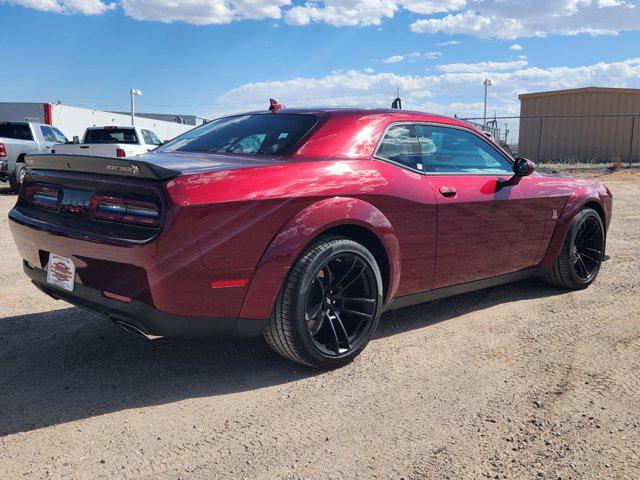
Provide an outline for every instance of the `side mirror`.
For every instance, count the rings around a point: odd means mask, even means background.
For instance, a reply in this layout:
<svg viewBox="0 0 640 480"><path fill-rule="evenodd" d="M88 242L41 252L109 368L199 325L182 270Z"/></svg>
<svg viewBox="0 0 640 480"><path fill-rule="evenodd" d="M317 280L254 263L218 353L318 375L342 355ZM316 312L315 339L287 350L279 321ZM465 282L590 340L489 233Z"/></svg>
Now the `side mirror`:
<svg viewBox="0 0 640 480"><path fill-rule="evenodd" d="M79 138L78 136L73 136L72 143L77 144L79 144L80 143Z"/></svg>
<svg viewBox="0 0 640 480"><path fill-rule="evenodd" d="M531 175L535 170L536 166L534 162L528 159L524 158L516 158L513 168L516 177L523 177Z"/></svg>

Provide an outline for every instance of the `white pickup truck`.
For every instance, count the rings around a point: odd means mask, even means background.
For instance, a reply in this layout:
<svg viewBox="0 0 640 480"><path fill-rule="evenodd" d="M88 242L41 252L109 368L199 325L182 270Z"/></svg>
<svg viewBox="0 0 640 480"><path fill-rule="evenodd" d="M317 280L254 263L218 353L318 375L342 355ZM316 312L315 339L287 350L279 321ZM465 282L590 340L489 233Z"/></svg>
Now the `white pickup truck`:
<svg viewBox="0 0 640 480"><path fill-rule="evenodd" d="M19 190L25 173L25 157L28 155L49 153L54 145L64 143L68 141L64 134L58 129L50 125L34 122L0 122L0 182L9 182L11 188L16 194Z"/></svg>
<svg viewBox="0 0 640 480"><path fill-rule="evenodd" d="M146 153L154 149L162 143L154 132L136 127L104 126L106 127L90 127L85 131L82 143L70 143L53 146L52 153L72 155L77 154L106 157L130 157Z"/></svg>

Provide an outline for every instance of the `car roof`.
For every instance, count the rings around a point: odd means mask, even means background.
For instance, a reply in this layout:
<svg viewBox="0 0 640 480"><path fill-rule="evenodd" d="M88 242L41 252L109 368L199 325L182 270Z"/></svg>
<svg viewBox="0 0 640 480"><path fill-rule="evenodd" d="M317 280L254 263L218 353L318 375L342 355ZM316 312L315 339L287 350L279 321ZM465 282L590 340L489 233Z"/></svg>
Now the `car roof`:
<svg viewBox="0 0 640 480"><path fill-rule="evenodd" d="M459 119L438 114L416 111L385 108L362 108L340 107L323 107L289 108L284 108L274 112L267 110L254 111L229 115L230 116L265 114L294 114L315 115L321 117L347 117L351 116L360 118L365 117L386 117L391 118L397 121L415 121L430 122L469 127L469 124Z"/></svg>

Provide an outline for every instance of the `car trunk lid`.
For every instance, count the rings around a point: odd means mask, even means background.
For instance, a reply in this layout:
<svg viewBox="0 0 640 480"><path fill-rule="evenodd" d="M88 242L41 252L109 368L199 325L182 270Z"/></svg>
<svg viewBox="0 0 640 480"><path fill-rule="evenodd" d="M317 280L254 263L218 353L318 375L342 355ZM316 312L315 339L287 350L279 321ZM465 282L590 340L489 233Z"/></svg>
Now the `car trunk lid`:
<svg viewBox="0 0 640 480"><path fill-rule="evenodd" d="M280 163L284 162L277 157L261 155L214 154L204 153L150 153L134 157L120 158L103 157L86 155L68 155L64 154L44 155L32 155L27 157L26 166L31 169L41 170L69 171L135 178L144 178L149 180L164 181L182 174L191 174L205 172L255 167Z"/></svg>

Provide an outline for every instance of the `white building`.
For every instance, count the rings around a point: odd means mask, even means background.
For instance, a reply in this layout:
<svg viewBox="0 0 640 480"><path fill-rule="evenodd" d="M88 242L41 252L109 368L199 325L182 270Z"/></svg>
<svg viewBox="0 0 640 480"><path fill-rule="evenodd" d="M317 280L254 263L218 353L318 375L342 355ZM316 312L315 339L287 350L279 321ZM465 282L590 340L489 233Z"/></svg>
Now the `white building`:
<svg viewBox="0 0 640 480"><path fill-rule="evenodd" d="M87 127L112 125L119 126L126 126L131 125L131 115L70 106L61 104L51 103L19 102L0 102L0 121L31 121L40 122L52 125L59 129L70 139L77 135L81 139ZM205 122L205 120L199 117L162 114L142 114L141 116L136 115L135 122L137 127L148 129L154 132L162 141L171 139ZM188 124L183 121L166 121L172 118L181 120L185 117L195 119L194 123ZM152 115L158 118L150 118Z"/></svg>

